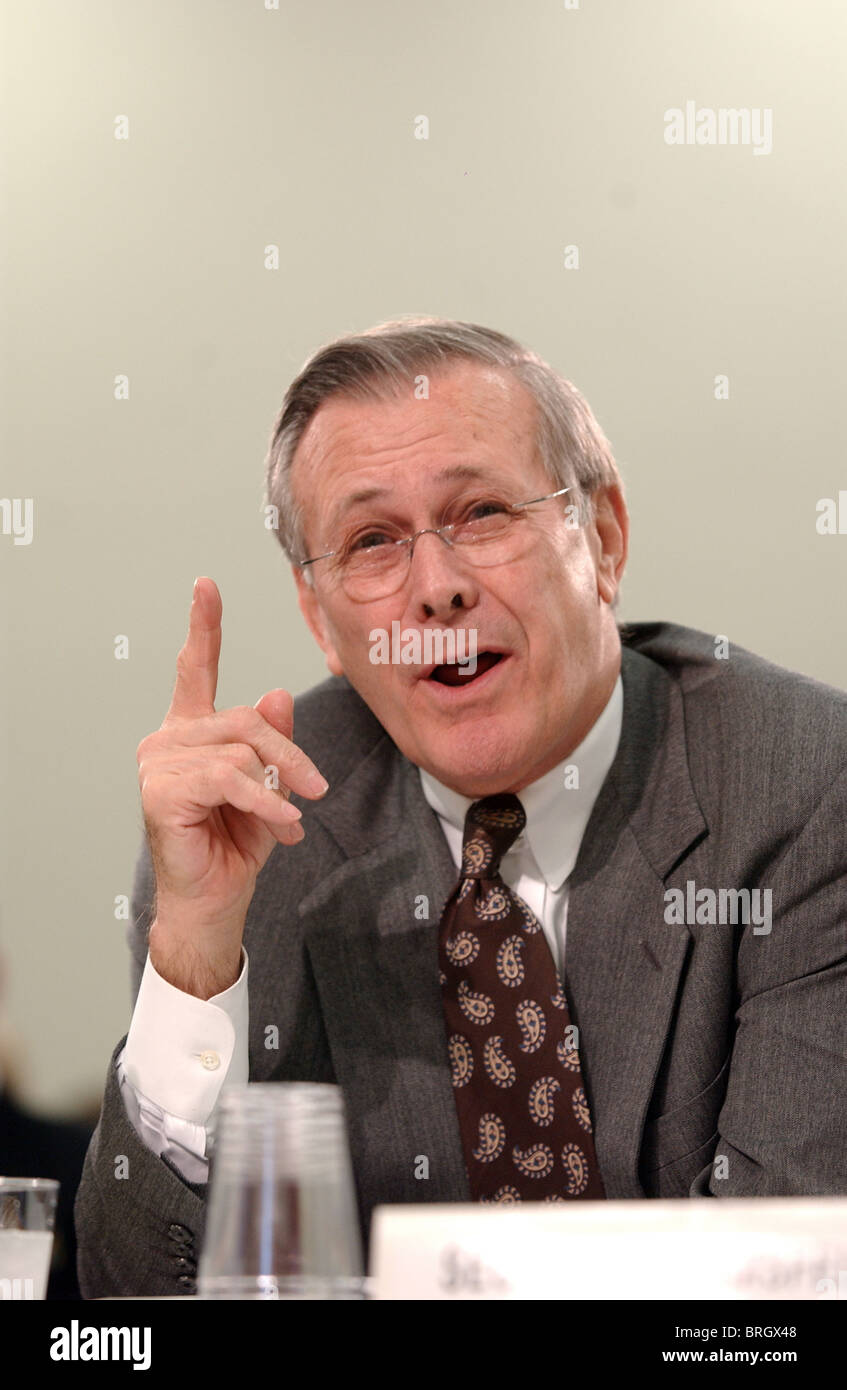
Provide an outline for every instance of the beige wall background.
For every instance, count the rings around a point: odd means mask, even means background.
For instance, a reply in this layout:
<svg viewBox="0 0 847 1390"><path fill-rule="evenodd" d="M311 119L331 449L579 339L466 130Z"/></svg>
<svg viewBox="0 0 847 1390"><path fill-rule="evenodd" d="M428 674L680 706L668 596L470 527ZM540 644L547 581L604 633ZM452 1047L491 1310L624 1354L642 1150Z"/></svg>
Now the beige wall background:
<svg viewBox="0 0 847 1390"><path fill-rule="evenodd" d="M836 0L579 0L464 0L280 1L278 9L258 0L14 0L4 6L2 113L6 197L2 497L34 499L32 543L0 535L2 701L0 862L6 1018L16 1037L26 1096L38 1108L69 1109L103 1087L109 1055L129 1023L128 957L114 899L129 892L141 829L134 748L165 714L195 574L213 575L225 600L220 705L252 702L276 684L301 692L325 672L294 603L292 579L260 513L263 451L285 387L308 353L333 335L412 311L492 324L532 345L583 389L616 450L632 509L632 549L619 618L676 620L730 639L820 680L847 687L846 535L818 535L816 503L847 488L843 446L846 9ZM753 146L667 146L664 113L686 105L772 110L772 153L755 155ZM114 659L117 636L129 638L129 660ZM715 399L716 376L728 376L729 399ZM565 247L578 246L579 269L565 268ZM267 246L279 247L279 269L266 268ZM429 118L429 139L414 137L419 115ZM127 375L129 399L114 398L119 375Z"/></svg>

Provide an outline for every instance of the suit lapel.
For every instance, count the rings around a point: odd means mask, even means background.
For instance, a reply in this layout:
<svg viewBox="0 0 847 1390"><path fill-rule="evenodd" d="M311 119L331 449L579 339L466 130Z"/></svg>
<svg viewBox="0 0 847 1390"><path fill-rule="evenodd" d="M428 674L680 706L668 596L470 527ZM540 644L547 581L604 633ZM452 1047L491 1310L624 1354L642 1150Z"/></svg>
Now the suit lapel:
<svg viewBox="0 0 847 1390"><path fill-rule="evenodd" d="M660 666L625 646L622 651L623 721L618 752L593 809L570 881L566 946L566 988L574 1021L579 1027L584 1076L595 1120L595 1143L609 1198L642 1196L637 1169L641 1136L652 1091L671 1025L679 979L690 941L688 928L664 923L664 878L707 828L690 780L686 751L681 693Z"/></svg>

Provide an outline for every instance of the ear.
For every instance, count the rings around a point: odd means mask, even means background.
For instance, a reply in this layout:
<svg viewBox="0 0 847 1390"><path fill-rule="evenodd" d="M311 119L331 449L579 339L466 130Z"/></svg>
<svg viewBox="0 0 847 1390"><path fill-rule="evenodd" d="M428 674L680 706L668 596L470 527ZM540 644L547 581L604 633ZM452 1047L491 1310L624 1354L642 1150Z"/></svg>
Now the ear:
<svg viewBox="0 0 847 1390"><path fill-rule="evenodd" d="M621 486L614 484L600 488L593 494L594 520L589 529L589 542L595 557L598 593L600 599L608 604L613 602L625 567L628 553L629 522L628 513Z"/></svg>
<svg viewBox="0 0 847 1390"><path fill-rule="evenodd" d="M344 672L329 631L329 627L319 599L314 588L307 580L302 569L295 564L292 569L297 588L299 606L309 628L325 655L330 674L342 676Z"/></svg>

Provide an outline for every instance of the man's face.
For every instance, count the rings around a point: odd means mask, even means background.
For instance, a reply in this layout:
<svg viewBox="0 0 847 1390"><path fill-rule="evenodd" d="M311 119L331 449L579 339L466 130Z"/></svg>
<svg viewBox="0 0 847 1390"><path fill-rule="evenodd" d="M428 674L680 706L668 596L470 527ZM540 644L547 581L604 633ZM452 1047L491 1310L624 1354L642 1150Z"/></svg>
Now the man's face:
<svg viewBox="0 0 847 1390"><path fill-rule="evenodd" d="M579 525L565 512L571 493L526 509L514 525L514 553L507 563L481 567L468 560L468 548L450 547L434 534L420 536L395 593L362 602L347 595L330 559L312 565L313 589L295 566L301 607L335 674L344 674L410 761L470 798L523 788L567 756L584 737L608 699L620 666L620 642L610 605L626 560L627 516L618 487L596 493L597 521ZM362 401L333 396L315 414L300 443L292 468L292 486L304 509L307 555L314 556L382 530L397 536L441 525L480 503L518 503L549 494L557 488L535 457L535 404L531 394L506 371L464 361L430 378L430 397ZM456 679L454 673L402 664L374 664L370 658L372 630L391 632L393 623L404 629L476 629L477 671L455 685L438 678Z"/></svg>

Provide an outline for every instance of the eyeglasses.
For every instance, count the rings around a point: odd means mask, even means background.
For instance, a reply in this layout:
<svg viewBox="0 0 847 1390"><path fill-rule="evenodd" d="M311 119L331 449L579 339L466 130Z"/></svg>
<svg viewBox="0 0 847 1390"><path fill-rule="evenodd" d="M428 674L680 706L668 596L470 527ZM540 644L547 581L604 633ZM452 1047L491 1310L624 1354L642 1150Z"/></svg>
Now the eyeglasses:
<svg viewBox="0 0 847 1390"><path fill-rule="evenodd" d="M475 566L485 567L507 563L516 558L521 544L521 523L525 518L525 509L569 492L572 488L566 487L539 498L516 504L485 500L465 504L466 518L437 528L424 528L410 535L393 539L385 526L373 526L354 536L340 548L296 562L302 570L322 560L332 560L331 575L353 601L368 601L389 596L400 588L406 579L417 539L426 534L436 535L448 546L461 548L463 558Z"/></svg>

